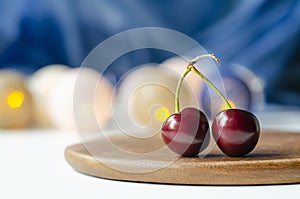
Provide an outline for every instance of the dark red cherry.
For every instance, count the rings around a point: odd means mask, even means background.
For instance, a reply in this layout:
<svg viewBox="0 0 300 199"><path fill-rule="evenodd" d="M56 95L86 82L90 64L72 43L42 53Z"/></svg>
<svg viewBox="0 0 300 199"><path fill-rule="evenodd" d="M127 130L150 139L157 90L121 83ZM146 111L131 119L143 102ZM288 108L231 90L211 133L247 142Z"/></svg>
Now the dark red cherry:
<svg viewBox="0 0 300 199"><path fill-rule="evenodd" d="M180 113L176 113L172 115L163 123L162 130L161 134L164 141L171 150L183 156L195 156L207 147L209 142L209 126L208 121L204 113L195 108L189 107L184 109Z"/></svg>
<svg viewBox="0 0 300 199"><path fill-rule="evenodd" d="M260 127L258 119L251 113L247 111L238 109L228 109L219 113L214 120L212 126L212 132L213 136L216 141L218 146L224 154L235 157L242 156L252 151L256 145L259 139L260 133Z"/></svg>

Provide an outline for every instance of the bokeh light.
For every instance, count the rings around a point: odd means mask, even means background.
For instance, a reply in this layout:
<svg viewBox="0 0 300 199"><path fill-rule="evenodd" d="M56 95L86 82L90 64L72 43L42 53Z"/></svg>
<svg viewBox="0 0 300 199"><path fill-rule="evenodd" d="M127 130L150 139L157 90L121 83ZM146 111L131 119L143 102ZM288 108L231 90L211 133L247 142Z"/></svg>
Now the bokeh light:
<svg viewBox="0 0 300 199"><path fill-rule="evenodd" d="M20 91L14 91L10 93L7 97L7 103L10 107L14 109L17 108L21 107L23 103L24 99L24 96L22 92Z"/></svg>
<svg viewBox="0 0 300 199"><path fill-rule="evenodd" d="M159 121L163 122L170 116L170 112L167 108L161 107L163 108L158 108L155 113L156 119Z"/></svg>

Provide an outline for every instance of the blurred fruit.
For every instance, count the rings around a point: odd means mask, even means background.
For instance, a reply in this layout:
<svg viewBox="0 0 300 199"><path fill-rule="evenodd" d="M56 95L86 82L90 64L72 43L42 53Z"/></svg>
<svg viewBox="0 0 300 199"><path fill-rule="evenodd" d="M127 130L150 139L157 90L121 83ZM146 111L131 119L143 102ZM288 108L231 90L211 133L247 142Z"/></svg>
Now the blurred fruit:
<svg viewBox="0 0 300 199"><path fill-rule="evenodd" d="M175 109L175 94L177 82L180 77L178 74L164 67L159 67L156 65L147 65L131 71L124 77L118 90L116 105L114 109L114 119L120 129L129 133L134 136L141 137L148 137L160 132L161 125L170 115ZM182 107L189 106L198 107L196 96L191 92L189 86L185 83L182 88L182 94L180 100Z"/></svg>
<svg viewBox="0 0 300 199"><path fill-rule="evenodd" d="M57 82L51 91L49 97L49 102L47 108L51 119L57 128L73 130L78 130L79 132L94 131L99 131L99 129L105 127L108 123L111 117L111 102L113 89L109 82L95 70L87 68L75 68L77 69L72 69L64 73L57 81Z"/></svg>
<svg viewBox="0 0 300 199"><path fill-rule="evenodd" d="M42 68L35 72L31 78L29 80L29 88L31 92L33 97L34 107L34 120L35 126L42 127L53 127L53 124L51 120L46 107L45 106L48 102L49 98L49 94L51 90L56 83L60 76L64 74L64 73L70 68L64 65L49 65Z"/></svg>
<svg viewBox="0 0 300 199"><path fill-rule="evenodd" d="M30 127L32 123L33 113L33 107L32 98L30 93L26 87L25 82L25 77L20 73L16 71L10 70L1 70L0 73L0 128L14 129L17 128L25 128Z"/></svg>

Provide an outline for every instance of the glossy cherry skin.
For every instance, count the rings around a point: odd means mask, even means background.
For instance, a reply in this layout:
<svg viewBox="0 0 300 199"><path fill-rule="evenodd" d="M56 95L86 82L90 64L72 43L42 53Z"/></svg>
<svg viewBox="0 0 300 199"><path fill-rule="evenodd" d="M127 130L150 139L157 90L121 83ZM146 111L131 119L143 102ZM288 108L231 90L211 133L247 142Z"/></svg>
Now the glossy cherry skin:
<svg viewBox="0 0 300 199"><path fill-rule="evenodd" d="M215 140L218 146L224 154L234 157L244 156L250 152L254 149L259 139L260 133L260 127L259 122L255 115L247 111L238 109L229 109L221 112L217 115L213 122L212 127L212 133Z"/></svg>
<svg viewBox="0 0 300 199"><path fill-rule="evenodd" d="M195 108L189 107L183 110L179 113L173 114L163 123L161 137L162 135L163 140L172 151L183 156L195 156L198 154L208 146L210 137L209 133L209 124L207 118L204 113Z"/></svg>

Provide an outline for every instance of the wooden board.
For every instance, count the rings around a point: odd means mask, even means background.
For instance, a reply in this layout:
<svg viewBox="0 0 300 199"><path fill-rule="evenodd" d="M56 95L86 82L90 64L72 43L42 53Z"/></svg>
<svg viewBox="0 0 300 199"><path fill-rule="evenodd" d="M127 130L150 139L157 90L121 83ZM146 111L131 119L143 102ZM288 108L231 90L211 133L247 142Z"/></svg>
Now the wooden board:
<svg viewBox="0 0 300 199"><path fill-rule="evenodd" d="M232 158L224 156L216 147L205 157L199 157L189 158L179 157L164 150L158 150L164 146L159 135L148 139L139 139L126 136L111 136L107 139L101 138L87 143L74 145L69 147L65 150L65 157L69 164L76 170L82 173L102 178L127 181L175 184L206 185L249 185L272 184L279 184L300 183L300 134L294 133L262 133L258 144L254 151L245 157L237 158Z"/></svg>

